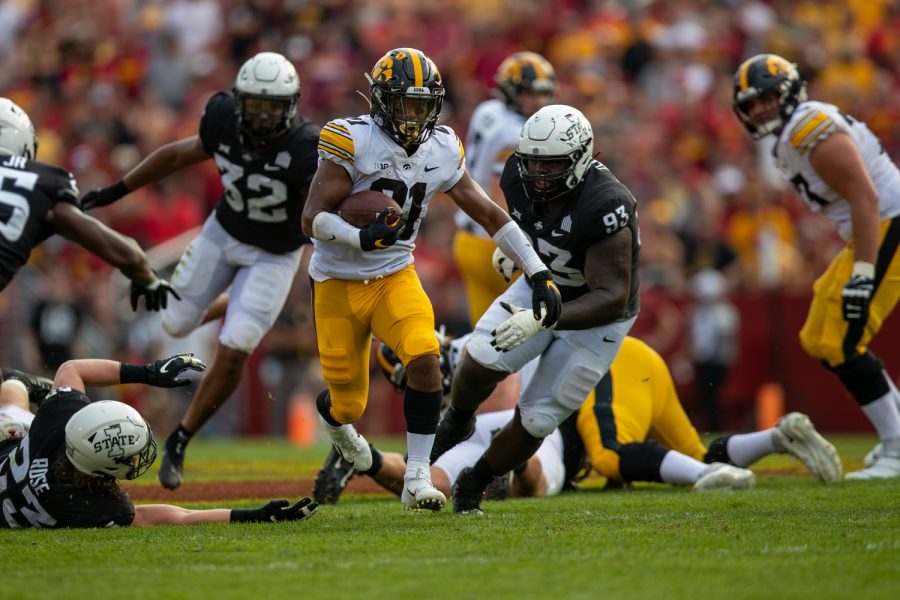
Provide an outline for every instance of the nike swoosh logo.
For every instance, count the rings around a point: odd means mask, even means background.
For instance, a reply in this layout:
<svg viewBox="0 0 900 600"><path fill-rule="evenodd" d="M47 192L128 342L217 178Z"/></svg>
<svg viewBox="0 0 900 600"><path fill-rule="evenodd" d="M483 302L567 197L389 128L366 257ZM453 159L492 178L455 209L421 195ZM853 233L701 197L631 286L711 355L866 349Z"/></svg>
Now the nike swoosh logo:
<svg viewBox="0 0 900 600"><path fill-rule="evenodd" d="M615 339L611 339L607 336L604 336L603 339L604 342L611 343L616 343L616 341Z"/></svg>
<svg viewBox="0 0 900 600"><path fill-rule="evenodd" d="M332 234L330 238L324 241L332 241L336 239L336 236Z"/></svg>
<svg viewBox="0 0 900 600"><path fill-rule="evenodd" d="M561 237L565 234L563 232L559 232L555 230L554 230L552 231L551 232L551 236L554 237Z"/></svg>
<svg viewBox="0 0 900 600"><path fill-rule="evenodd" d="M426 166L424 169L425 172L429 172L431 171L439 168L439 166L435 166L431 167Z"/></svg>
<svg viewBox="0 0 900 600"><path fill-rule="evenodd" d="M275 165L271 165L267 163L265 163L263 167L265 171L277 171L282 169L280 167Z"/></svg>
<svg viewBox="0 0 900 600"><path fill-rule="evenodd" d="M160 369L160 373L166 373L168 372L168 368L171 363L179 359L181 357L173 357L164 363Z"/></svg>

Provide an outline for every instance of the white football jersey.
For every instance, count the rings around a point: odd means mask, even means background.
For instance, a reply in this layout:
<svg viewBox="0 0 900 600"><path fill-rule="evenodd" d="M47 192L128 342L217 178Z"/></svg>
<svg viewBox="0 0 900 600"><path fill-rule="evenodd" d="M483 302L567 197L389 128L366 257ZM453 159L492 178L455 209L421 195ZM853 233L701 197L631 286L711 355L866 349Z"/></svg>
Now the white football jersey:
<svg viewBox="0 0 900 600"><path fill-rule="evenodd" d="M437 126L430 137L410 156L377 125L369 115L334 120L323 126L318 146L319 160L329 160L345 168L353 181L352 193L367 190L375 190L392 197L402 208L407 224L398 241L387 249L366 252L344 245L313 240L314 250L309 267L309 274L316 282L333 278L348 280L369 280L395 273L412 263L416 236L422 220L427 214L428 205L435 193L448 191L459 181L466 169L462 143L452 129L446 126Z"/></svg>
<svg viewBox="0 0 900 600"><path fill-rule="evenodd" d="M884 150L877 138L864 123L844 114L834 105L810 100L799 105L778 137L774 150L776 165L797 189L810 207L815 211L821 211L835 226L839 234L847 241L852 237L851 212L849 202L829 187L818 175L809 163L809 154L817 144L835 132L843 132L849 135L859 150L869 175L879 195L881 220L890 219L900 214L900 171Z"/></svg>
<svg viewBox="0 0 900 600"><path fill-rule="evenodd" d="M507 108L503 102L497 99L492 99L483 102L477 106L471 118L466 138L467 158L467 168L472 178L484 189L490 191L493 177L499 177L506 161L515 151L526 118ZM489 237L486 231L464 212L459 210L456 215L456 224L459 228L484 237Z"/></svg>

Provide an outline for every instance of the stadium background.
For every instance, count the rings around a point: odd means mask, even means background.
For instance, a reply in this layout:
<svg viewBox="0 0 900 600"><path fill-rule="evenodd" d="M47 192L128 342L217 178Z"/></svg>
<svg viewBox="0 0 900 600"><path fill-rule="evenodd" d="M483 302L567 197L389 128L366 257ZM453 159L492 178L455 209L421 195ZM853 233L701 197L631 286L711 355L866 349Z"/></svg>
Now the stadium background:
<svg viewBox="0 0 900 600"><path fill-rule="evenodd" d="M823 99L866 121L896 160L900 151L900 6L892 0L618 0L456 0L443 2L335 0L8 0L0 6L0 91L27 109L39 131L40 159L73 170L82 192L113 181L159 145L195 133L201 109L213 91L230 88L238 66L256 51L279 50L296 63L302 82L301 112L320 125L331 117L366 113L364 72L389 48L415 45L431 56L441 70L449 93L442 118L463 138L472 108L491 93L493 72L505 56L522 48L541 52L555 65L560 85L558 101L579 107L593 123L600 157L632 190L640 202L642 313L634 332L667 357L686 406L701 431L707 423L696 399L696 366L692 358L698 274L712 268L726 284L725 302L737 308L741 327L734 333L737 350L721 397L722 426L733 431L753 428L753 402L759 386L770 380L785 386L787 408L808 412L824 431L867 429L858 409L800 348L797 339L813 281L841 245L826 221L810 213L773 171L764 145L754 147L731 111L731 74L743 58L768 50L797 61L815 99ZM134 362L189 349L209 362L217 327L210 324L186 340L171 340L161 332L157 315L133 314L127 304L125 282L92 257L54 237L34 253L30 264L0 296L0 364L50 372L68 357L110 357ZM310 400L321 387L304 270L300 271L284 313L250 364L250 377L205 431L211 434L280 434L310 420ZM214 166L209 162L132 195L95 215L150 249L161 268L171 264L218 199L221 187ZM416 263L441 321L454 333L465 329L464 301L450 253L453 205L437 198L417 242ZM402 431L402 406L384 380L373 376L373 393L362 430L380 433ZM138 406L163 435L172 429L187 400L163 391L132 391L124 399ZM896 379L900 363L890 341L900 335L900 325L890 319L874 347Z"/></svg>

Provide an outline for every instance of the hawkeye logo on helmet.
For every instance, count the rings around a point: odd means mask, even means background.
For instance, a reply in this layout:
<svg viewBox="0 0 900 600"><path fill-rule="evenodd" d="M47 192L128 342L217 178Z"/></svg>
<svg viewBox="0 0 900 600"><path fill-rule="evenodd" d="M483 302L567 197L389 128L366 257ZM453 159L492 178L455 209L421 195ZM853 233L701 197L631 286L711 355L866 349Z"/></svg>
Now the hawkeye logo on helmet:
<svg viewBox="0 0 900 600"><path fill-rule="evenodd" d="M385 56L381 61L374 69L372 75L373 80L380 81L388 81L392 76L393 58Z"/></svg>
<svg viewBox="0 0 900 600"><path fill-rule="evenodd" d="M96 433L88 439L93 445L94 451L98 453L106 450L109 457L116 457L125 455L125 445L132 446L138 442L138 436L131 434L121 434L121 425L116 424L108 427L101 432L107 437L95 441Z"/></svg>
<svg viewBox="0 0 900 600"><path fill-rule="evenodd" d="M773 75L786 74L791 72L792 66L791 64L781 57L777 56L772 56L767 59L767 66L769 73Z"/></svg>

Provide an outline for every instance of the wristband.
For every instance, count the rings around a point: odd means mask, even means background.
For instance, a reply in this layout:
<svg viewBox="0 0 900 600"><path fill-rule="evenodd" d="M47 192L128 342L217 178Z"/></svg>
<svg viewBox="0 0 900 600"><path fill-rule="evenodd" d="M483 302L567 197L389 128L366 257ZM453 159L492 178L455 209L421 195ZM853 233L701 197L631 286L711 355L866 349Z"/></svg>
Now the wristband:
<svg viewBox="0 0 900 600"><path fill-rule="evenodd" d="M521 267L525 274L530 277L536 273L547 269L534 250L526 235L514 221L509 221L494 234L493 239L497 247L517 265Z"/></svg>
<svg viewBox="0 0 900 600"><path fill-rule="evenodd" d="M124 384L135 383L148 383L149 381L147 365L137 365L125 363L124 362L120 364L120 383Z"/></svg>
<svg viewBox="0 0 900 600"><path fill-rule="evenodd" d="M338 243L352 247L361 250L360 229L348 223L336 214L324 211L317 214L314 219L312 225L312 237L319 241L327 243Z"/></svg>
<svg viewBox="0 0 900 600"><path fill-rule="evenodd" d="M119 181L109 187L109 193L113 195L115 199L119 199L126 195L131 191L124 182L121 178Z"/></svg>
<svg viewBox="0 0 900 600"><path fill-rule="evenodd" d="M856 261L853 265L852 275L865 277L869 279L874 279L875 275L875 268L873 264L865 261Z"/></svg>
<svg viewBox="0 0 900 600"><path fill-rule="evenodd" d="M231 509L230 522L261 522L266 519L261 518L259 509Z"/></svg>

